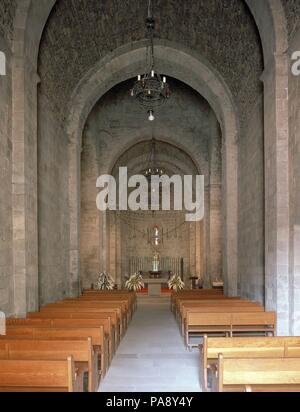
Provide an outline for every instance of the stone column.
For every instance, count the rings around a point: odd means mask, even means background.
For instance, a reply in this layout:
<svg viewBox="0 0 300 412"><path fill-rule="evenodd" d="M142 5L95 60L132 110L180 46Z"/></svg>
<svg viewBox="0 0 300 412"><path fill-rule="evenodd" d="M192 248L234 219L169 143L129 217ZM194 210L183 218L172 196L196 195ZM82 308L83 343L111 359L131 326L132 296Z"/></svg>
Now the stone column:
<svg viewBox="0 0 300 412"><path fill-rule="evenodd" d="M203 247L204 261L204 274L203 279L205 288L209 288L211 285L210 272L209 274L210 268L210 203L209 186L206 181L205 188L205 213L203 223L204 243Z"/></svg>
<svg viewBox="0 0 300 412"><path fill-rule="evenodd" d="M194 222L189 224L189 232L190 252L190 259L189 272L187 273L186 284L190 286L191 284L190 277L191 275L195 276L196 274L196 265L195 267L196 259L195 261L196 255L196 225Z"/></svg>
<svg viewBox="0 0 300 412"><path fill-rule="evenodd" d="M120 215L117 214L116 225L116 282L119 288L120 286L121 288L122 280L122 250L121 231L121 222Z"/></svg>
<svg viewBox="0 0 300 412"><path fill-rule="evenodd" d="M237 142L238 130L236 130L236 125L232 116L232 110L224 106L225 116L227 118L226 127L222 127L222 219L222 229L223 273L225 293L230 296L236 296L238 291L238 243L237 239L238 229L238 216L237 212L238 208L238 200L237 196L238 190L237 167L238 169Z"/></svg>
<svg viewBox="0 0 300 412"><path fill-rule="evenodd" d="M288 60L286 55L275 55L273 61L269 62L263 74L262 79L264 83L265 97L265 196L265 300L266 310L277 310L278 324L278 335L289 335L289 329L289 249L289 161L288 140L289 136L288 121Z"/></svg>
<svg viewBox="0 0 300 412"><path fill-rule="evenodd" d="M195 241L196 245L196 251L195 253L196 255L195 260L196 258L195 269L195 275L201 278L202 280L203 275L201 265L201 249L202 245L201 238L201 222L199 221L195 223L196 229L196 237Z"/></svg>
<svg viewBox="0 0 300 412"><path fill-rule="evenodd" d="M222 193L221 176L221 167L222 163L221 154L221 142L220 129L218 124L214 118L211 128L211 137L209 150L210 158L210 184L209 188L210 204L210 250L209 273L211 281L218 279L222 276L222 227L221 204Z"/></svg>
<svg viewBox="0 0 300 412"><path fill-rule="evenodd" d="M81 142L74 141L69 143L69 199L69 224L70 228L69 249L69 272L67 285L68 285L67 295L71 297L78 296L81 287L80 270L80 214L81 197L80 193L81 187Z"/></svg>
<svg viewBox="0 0 300 412"><path fill-rule="evenodd" d="M299 190L300 184L300 137L299 133L300 105L300 75L295 76L292 72L292 68L290 68L289 83L289 133L290 137L289 141L290 153L289 151L290 159L290 335L299 336L300 332L300 242L300 194ZM300 30L295 35L290 45L288 52L292 65L295 61L291 59L294 52L299 50L300 38Z"/></svg>
<svg viewBox="0 0 300 412"><path fill-rule="evenodd" d="M39 307L38 257L37 201L37 86L39 78L32 68L31 62L26 60L22 55L18 56L18 49L13 58L13 98L12 121L12 161L13 165L12 176L13 239L13 266L14 288L14 313L18 316L25 316L27 311L36 311Z"/></svg>
<svg viewBox="0 0 300 412"><path fill-rule="evenodd" d="M109 253L109 272L114 281L117 282L116 263L116 252L117 254L116 247L117 242L116 235L117 237L116 218L116 213L114 212L109 212L109 229L108 229L110 233L109 245L110 245L108 253Z"/></svg>

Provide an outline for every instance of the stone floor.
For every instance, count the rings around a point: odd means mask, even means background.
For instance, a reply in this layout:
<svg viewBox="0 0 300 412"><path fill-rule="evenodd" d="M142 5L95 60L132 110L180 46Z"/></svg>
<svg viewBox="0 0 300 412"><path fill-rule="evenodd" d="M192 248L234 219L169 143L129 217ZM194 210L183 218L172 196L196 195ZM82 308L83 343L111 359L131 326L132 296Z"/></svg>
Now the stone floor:
<svg viewBox="0 0 300 412"><path fill-rule="evenodd" d="M101 384L99 391L104 392L197 392L201 391L199 380L199 355L197 351L193 352L186 351L178 327L170 310L169 299L163 298L152 299L142 298L139 302L137 310L125 336L120 345L109 370Z"/></svg>

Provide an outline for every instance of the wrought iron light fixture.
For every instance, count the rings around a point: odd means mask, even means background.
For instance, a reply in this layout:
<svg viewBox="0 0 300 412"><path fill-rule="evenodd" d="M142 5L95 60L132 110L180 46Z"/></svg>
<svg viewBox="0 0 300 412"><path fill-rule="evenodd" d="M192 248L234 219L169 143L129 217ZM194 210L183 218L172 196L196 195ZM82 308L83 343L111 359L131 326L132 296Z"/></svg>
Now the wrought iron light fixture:
<svg viewBox="0 0 300 412"><path fill-rule="evenodd" d="M151 145L151 150L149 159L147 163L147 167L145 171L144 172L145 177L150 180L152 176L161 176L165 174L166 174L164 168L158 165L156 157L156 142L155 138L152 138Z"/></svg>
<svg viewBox="0 0 300 412"><path fill-rule="evenodd" d="M163 104L171 96L171 92L165 76L161 76L155 69L154 46L154 40L155 20L153 16L152 1L149 0L148 12L148 16L146 20L146 26L149 40L149 44L146 49L146 70L144 75L139 75L131 91L131 96L136 98L140 103L144 107L147 109L149 121L155 121L154 109Z"/></svg>

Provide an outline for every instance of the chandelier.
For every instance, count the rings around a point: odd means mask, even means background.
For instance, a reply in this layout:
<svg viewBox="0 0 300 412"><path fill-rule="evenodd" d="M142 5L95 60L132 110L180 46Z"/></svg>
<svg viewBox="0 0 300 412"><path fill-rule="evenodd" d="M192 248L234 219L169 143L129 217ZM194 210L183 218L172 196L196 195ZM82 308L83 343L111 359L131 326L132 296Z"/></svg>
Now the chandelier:
<svg viewBox="0 0 300 412"><path fill-rule="evenodd" d="M143 107L145 107L148 113L148 117L149 121L155 121L154 109L163 104L171 95L170 89L165 76L161 76L155 68L154 47L154 40L155 20L153 16L152 5L152 1L149 0L148 12L148 16L146 20L146 27L149 40L149 44L146 49L146 67L145 74L139 75L131 91L131 96L137 99Z"/></svg>
<svg viewBox="0 0 300 412"><path fill-rule="evenodd" d="M166 174L165 169L158 165L156 157L156 142L155 138L152 138L151 145L151 150L149 159L147 163L147 167L144 172L145 177L150 180L152 176L157 176L161 177L162 175Z"/></svg>

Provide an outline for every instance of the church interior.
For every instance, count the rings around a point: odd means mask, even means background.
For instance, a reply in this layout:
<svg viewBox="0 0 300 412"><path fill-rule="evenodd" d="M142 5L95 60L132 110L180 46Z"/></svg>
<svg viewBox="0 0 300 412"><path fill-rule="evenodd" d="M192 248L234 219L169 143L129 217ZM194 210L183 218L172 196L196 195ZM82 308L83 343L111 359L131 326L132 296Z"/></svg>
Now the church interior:
<svg viewBox="0 0 300 412"><path fill-rule="evenodd" d="M300 11L299 0L0 0L0 392L274 392L300 392ZM199 202L199 216L192 220L192 212Z"/></svg>

